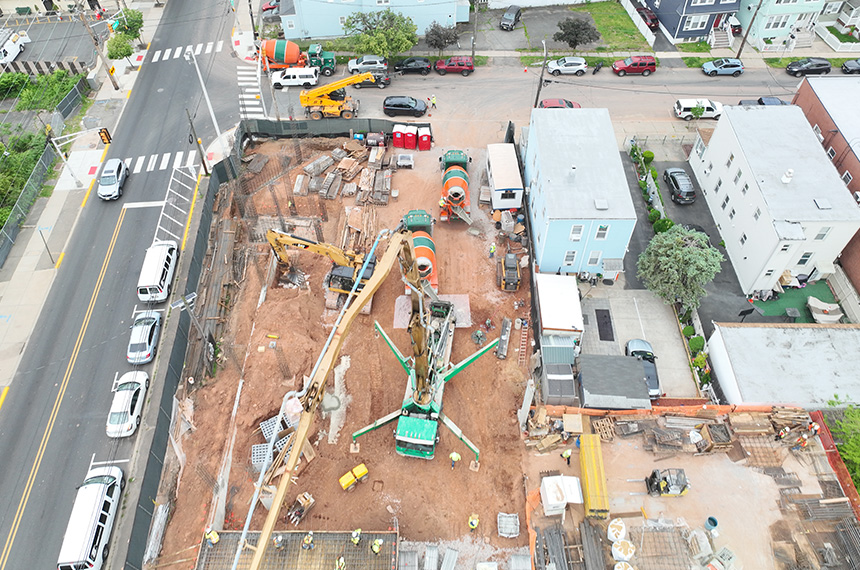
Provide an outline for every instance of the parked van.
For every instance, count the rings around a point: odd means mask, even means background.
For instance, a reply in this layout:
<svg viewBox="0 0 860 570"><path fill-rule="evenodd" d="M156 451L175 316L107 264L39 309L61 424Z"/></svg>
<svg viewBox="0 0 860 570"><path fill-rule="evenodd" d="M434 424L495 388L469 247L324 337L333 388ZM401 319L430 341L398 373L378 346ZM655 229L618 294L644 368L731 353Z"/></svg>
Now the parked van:
<svg viewBox="0 0 860 570"><path fill-rule="evenodd" d="M124 484L123 470L115 466L91 468L78 490L62 544L56 570L101 570L108 553L110 540Z"/></svg>
<svg viewBox="0 0 860 570"><path fill-rule="evenodd" d="M15 32L8 29L0 29L0 64L6 64L12 62L18 55L24 51L24 44L31 41L26 32L24 31Z"/></svg>
<svg viewBox="0 0 860 570"><path fill-rule="evenodd" d="M176 241L155 241L147 250L140 274L137 290L138 298L143 302L149 302L160 303L168 298L178 259L178 249Z"/></svg>
<svg viewBox="0 0 860 570"><path fill-rule="evenodd" d="M512 209L518 209L522 207L524 189L515 148L513 144L507 143L496 143L487 145L487 168L489 184L491 191L491 206L493 210Z"/></svg>
<svg viewBox="0 0 860 570"><path fill-rule="evenodd" d="M280 89L285 86L301 86L306 89L318 84L319 78L319 68L315 67L307 68L289 68L273 72L271 78L272 84L275 89Z"/></svg>
<svg viewBox="0 0 860 570"><path fill-rule="evenodd" d="M675 102L673 109L674 115L679 118L689 121L694 118L693 109L700 106L703 110L702 118L720 119L723 109L723 104L707 99L680 99Z"/></svg>

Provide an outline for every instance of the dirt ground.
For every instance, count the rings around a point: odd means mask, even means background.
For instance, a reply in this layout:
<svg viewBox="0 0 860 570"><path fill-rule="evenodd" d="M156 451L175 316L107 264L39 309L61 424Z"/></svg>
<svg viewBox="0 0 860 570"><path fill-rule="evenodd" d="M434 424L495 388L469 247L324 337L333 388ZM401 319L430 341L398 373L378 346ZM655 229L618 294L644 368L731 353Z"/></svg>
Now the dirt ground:
<svg viewBox="0 0 860 570"><path fill-rule="evenodd" d="M309 491L317 504L298 528L319 530L386 529L398 525L403 538L414 541L455 540L469 534L466 520L473 511L481 517L477 537L500 549L525 546L526 532L517 539L498 538L495 520L497 512L518 513L524 526L523 448L515 416L525 385L527 368L518 366L519 330L513 334L507 360L498 360L491 351L450 382L445 391L444 411L481 450L479 472L468 470L473 454L450 432L440 425L441 439L432 462L396 455L390 426L360 437L360 454L350 454L350 433L399 408L407 380L396 360L372 326L377 319L403 353L410 352L407 331L393 328L395 299L405 291L395 269L373 298L372 315L357 318L341 353L349 359L344 385L345 424L339 429L318 413L312 440L317 456L298 476L298 483L287 495L288 506L299 492ZM268 245L262 244L241 288L223 344L230 343L236 358L226 360L215 378L193 393L195 430L181 441L187 460L161 552L165 558L199 543L205 526L212 518L212 479L219 471L231 438L230 419L243 363L244 382L239 400L224 528L240 529L245 522L257 474L250 462L251 445L264 442L256 426L277 413L282 397L309 373L326 340L333 315L325 310L322 281L331 264L327 259L305 251L297 254L294 262L309 276L309 291L270 286L264 303L256 309L268 258ZM457 328L451 362L459 362L478 348L469 337L488 317L498 325L504 317L528 317L528 285L515 294L500 292L495 285L495 261L487 257L495 232L486 212L477 208L477 192L483 172L482 161L476 157L471 167L472 211L480 236L469 235L463 222L439 222L434 226L440 293L469 295L472 328ZM416 169L395 172L391 187L400 189L399 199L376 209L376 231L394 227L409 209L428 209L435 217L441 182L438 158L446 147L437 146L429 152L415 152ZM322 225L327 242L335 241L343 224L344 206L353 206L354 197L324 202L330 220ZM337 483L340 476L362 461L369 467L369 480L347 495ZM253 150L259 153L288 153L294 146L280 141L266 143ZM292 377L287 378L267 335L276 335ZM295 198L299 216L315 216L313 199ZM268 511L258 504L250 528L260 529ZM254 197L257 213L265 214L268 192ZM279 188L291 187L301 165L296 165ZM457 450L464 458L453 471L447 456ZM525 308L514 311L514 300L526 301ZM482 157L481 148L466 149L471 154ZM330 374L326 390L331 392L335 384ZM493 339L500 333L498 327L487 335ZM293 530L280 520L276 528ZM304 165L314 158L304 151Z"/></svg>

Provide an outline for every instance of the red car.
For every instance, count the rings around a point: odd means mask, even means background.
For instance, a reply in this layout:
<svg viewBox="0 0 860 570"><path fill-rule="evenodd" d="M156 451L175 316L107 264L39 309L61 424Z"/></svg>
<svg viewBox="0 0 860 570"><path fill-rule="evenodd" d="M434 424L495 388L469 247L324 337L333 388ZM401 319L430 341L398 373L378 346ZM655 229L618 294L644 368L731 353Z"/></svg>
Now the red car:
<svg viewBox="0 0 860 570"><path fill-rule="evenodd" d="M264 12L269 11L276 10L279 8L280 0L270 0L261 6L261 10Z"/></svg>
<svg viewBox="0 0 860 570"><path fill-rule="evenodd" d="M659 21L656 15L650 8L646 7L639 7L637 11L650 29L655 31L659 29Z"/></svg>
<svg viewBox="0 0 860 570"><path fill-rule="evenodd" d="M474 65L472 57L468 56L454 56L444 60L435 61L434 68L439 75L444 75L449 72L462 74L463 76L467 76L474 71Z"/></svg>
<svg viewBox="0 0 860 570"><path fill-rule="evenodd" d="M545 99L540 101L537 108L581 108L581 105L575 102L560 98L553 99Z"/></svg>

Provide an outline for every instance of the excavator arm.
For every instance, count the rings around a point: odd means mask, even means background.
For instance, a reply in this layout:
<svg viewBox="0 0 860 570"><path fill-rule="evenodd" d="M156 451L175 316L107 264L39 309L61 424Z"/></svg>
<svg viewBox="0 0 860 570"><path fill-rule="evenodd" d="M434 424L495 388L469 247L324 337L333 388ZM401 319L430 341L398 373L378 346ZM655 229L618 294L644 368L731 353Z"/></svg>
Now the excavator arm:
<svg viewBox="0 0 860 570"><path fill-rule="evenodd" d="M375 81L374 75L369 72L365 72L347 77L309 90L302 90L300 93L300 102L303 107L313 105L317 105L320 99L328 99L331 93L347 86L366 81Z"/></svg>
<svg viewBox="0 0 860 570"><path fill-rule="evenodd" d="M351 251L344 251L332 245L318 242L271 229L267 231L267 239L280 262L289 263L287 252L288 247L307 250L329 258L334 264L356 269L361 267L364 261L364 256Z"/></svg>

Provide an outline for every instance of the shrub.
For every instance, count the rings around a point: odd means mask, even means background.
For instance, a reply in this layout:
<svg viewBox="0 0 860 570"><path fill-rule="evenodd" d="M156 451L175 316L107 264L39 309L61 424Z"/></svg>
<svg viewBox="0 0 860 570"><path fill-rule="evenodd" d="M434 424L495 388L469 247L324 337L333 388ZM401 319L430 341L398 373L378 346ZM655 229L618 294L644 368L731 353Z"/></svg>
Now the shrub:
<svg viewBox="0 0 860 570"><path fill-rule="evenodd" d="M688 339L694 335L695 334L695 330L693 326L688 325L683 328L682 334Z"/></svg>
<svg viewBox="0 0 860 570"><path fill-rule="evenodd" d="M651 209L648 214L648 220L652 225L656 222L662 218L661 214L658 210L654 209Z"/></svg>
<svg viewBox="0 0 860 570"><path fill-rule="evenodd" d="M693 360L694 367L698 369L704 371L707 367L707 354L701 351Z"/></svg>
<svg viewBox="0 0 860 570"><path fill-rule="evenodd" d="M0 75L0 97L5 98L16 98L21 91L31 83L29 75L25 73L8 72Z"/></svg>
<svg viewBox="0 0 860 570"><path fill-rule="evenodd" d="M644 180L639 179L638 182L640 188L643 192L643 193L647 194L647 182Z"/></svg>
<svg viewBox="0 0 860 570"><path fill-rule="evenodd" d="M651 172L651 176L652 178L655 182L656 183L658 179L658 172L656 168L655 167L651 167L650 172Z"/></svg>
<svg viewBox="0 0 860 570"><path fill-rule="evenodd" d="M639 147L634 144L633 146L632 144L629 153L630 158L634 161L637 161L639 156Z"/></svg>
<svg viewBox="0 0 860 570"><path fill-rule="evenodd" d="M698 354L704 347L705 342L703 337L699 336L693 336L689 341L689 347L692 354Z"/></svg>
<svg viewBox="0 0 860 570"><path fill-rule="evenodd" d="M702 372L699 374L700 386L701 387L703 387L711 382L711 376L710 372Z"/></svg>
<svg viewBox="0 0 860 570"><path fill-rule="evenodd" d="M653 226L655 233L662 233L669 230L675 224L672 220L668 218L661 218L654 223Z"/></svg>
<svg viewBox="0 0 860 570"><path fill-rule="evenodd" d="M644 162L646 166L650 164L653 161L654 157L654 153L651 151L646 151L642 153L642 157Z"/></svg>

